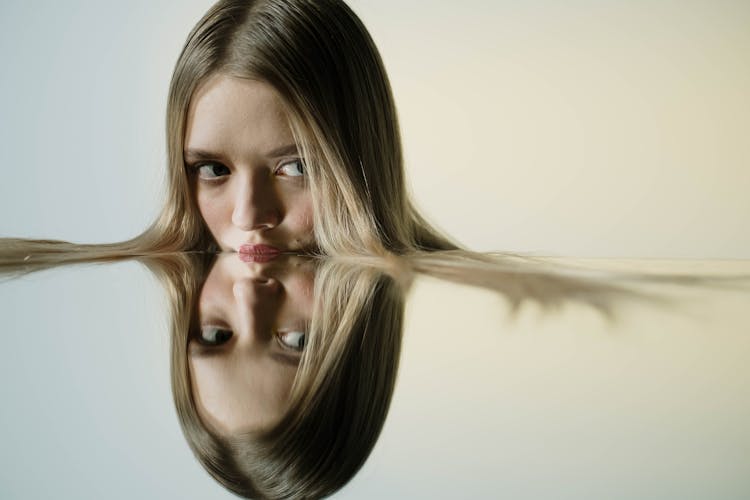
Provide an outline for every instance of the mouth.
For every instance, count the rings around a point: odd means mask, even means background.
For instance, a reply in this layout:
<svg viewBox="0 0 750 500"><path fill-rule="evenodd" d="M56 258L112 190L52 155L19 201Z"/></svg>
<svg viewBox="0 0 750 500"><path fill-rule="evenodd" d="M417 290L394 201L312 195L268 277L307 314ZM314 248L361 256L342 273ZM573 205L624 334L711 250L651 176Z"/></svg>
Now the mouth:
<svg viewBox="0 0 750 500"><path fill-rule="evenodd" d="M244 262L268 262L278 257L282 252L276 247L260 244L258 245L241 245L238 251L240 260Z"/></svg>

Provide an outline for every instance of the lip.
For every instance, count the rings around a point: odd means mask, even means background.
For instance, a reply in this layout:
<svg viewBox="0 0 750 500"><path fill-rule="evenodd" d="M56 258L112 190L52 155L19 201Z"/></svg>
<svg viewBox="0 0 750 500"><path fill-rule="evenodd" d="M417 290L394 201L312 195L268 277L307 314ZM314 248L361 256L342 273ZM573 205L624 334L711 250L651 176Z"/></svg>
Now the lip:
<svg viewBox="0 0 750 500"><path fill-rule="evenodd" d="M267 262L272 260L279 256L281 252L278 248L268 245L261 244L253 245L241 245L238 251L240 260L244 262Z"/></svg>

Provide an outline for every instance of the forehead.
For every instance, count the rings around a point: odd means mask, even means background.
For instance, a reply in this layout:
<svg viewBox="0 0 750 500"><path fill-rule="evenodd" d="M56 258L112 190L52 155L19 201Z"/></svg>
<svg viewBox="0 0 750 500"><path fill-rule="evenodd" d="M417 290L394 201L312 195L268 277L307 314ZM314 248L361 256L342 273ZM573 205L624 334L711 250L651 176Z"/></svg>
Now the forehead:
<svg viewBox="0 0 750 500"><path fill-rule="evenodd" d="M272 148L281 144L293 143L293 137L281 99L273 87L262 81L239 78L220 74L211 77L200 86L192 97L188 111L185 141L185 148L216 150L239 153L258 148Z"/></svg>
<svg viewBox="0 0 750 500"><path fill-rule="evenodd" d="M266 358L243 357L234 355L222 356L199 356L189 355L189 364L191 388L198 413L203 420L222 433L232 433L242 431L255 431L267 429L274 425L283 415L288 403L288 398L296 370L273 362Z"/></svg>

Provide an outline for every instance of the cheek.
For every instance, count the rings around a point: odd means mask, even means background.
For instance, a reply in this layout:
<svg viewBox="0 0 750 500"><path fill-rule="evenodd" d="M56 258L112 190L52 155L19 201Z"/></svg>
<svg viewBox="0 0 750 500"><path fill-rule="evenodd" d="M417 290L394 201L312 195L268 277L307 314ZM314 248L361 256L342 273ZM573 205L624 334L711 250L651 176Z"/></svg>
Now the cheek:
<svg viewBox="0 0 750 500"><path fill-rule="evenodd" d="M231 207L228 207L222 196L218 196L214 194L208 193L202 189L198 189L196 199L199 211L206 225L215 238L220 239L220 235L221 229L225 226L227 221L231 218Z"/></svg>
<svg viewBox="0 0 750 500"><path fill-rule="evenodd" d="M289 291L288 295L290 298L296 313L302 315L306 320L310 320L312 316L314 292L314 279L315 277L313 269L305 269L295 273L289 283L285 285Z"/></svg>
<svg viewBox="0 0 750 500"><path fill-rule="evenodd" d="M309 235L313 233L313 214L314 212L312 200L312 196L308 191L295 199L292 208L287 214L293 229L295 233Z"/></svg>

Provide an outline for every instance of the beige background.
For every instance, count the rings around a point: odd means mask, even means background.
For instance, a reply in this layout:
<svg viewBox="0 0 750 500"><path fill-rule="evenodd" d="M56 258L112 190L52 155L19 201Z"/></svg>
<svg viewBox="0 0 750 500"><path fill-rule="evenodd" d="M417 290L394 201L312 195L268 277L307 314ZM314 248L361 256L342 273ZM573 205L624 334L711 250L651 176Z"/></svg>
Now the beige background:
<svg viewBox="0 0 750 500"><path fill-rule="evenodd" d="M401 115L411 188L419 204L439 226L470 247L482 250L507 250L556 255L654 257L743 258L750 257L750 43L750 3L742 1L483 1L446 2L353 0L352 5L373 33L391 76ZM163 127L164 102L172 67L187 32L211 2L194 0L111 4L84 0L62 3L3 2L0 8L0 56L5 63L0 82L0 156L4 176L0 186L1 234L64 238L80 241L113 241L135 235L151 221L159 207L164 164Z"/></svg>
<svg viewBox="0 0 750 500"><path fill-rule="evenodd" d="M471 247L483 250L514 250L556 255L750 258L750 3L741 1L575 1L351 2L375 37L390 73L400 109L413 191L419 203L443 229Z"/></svg>

